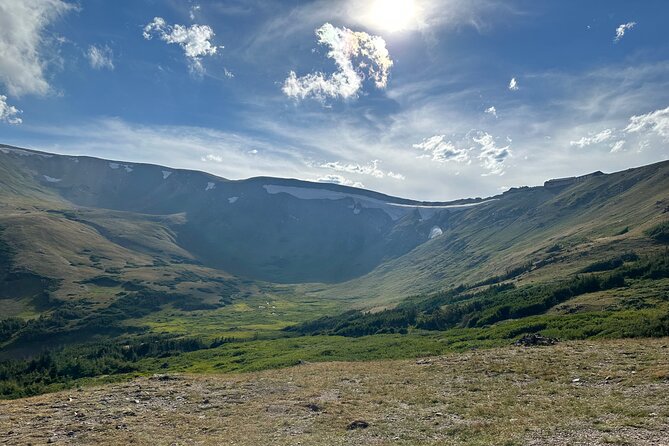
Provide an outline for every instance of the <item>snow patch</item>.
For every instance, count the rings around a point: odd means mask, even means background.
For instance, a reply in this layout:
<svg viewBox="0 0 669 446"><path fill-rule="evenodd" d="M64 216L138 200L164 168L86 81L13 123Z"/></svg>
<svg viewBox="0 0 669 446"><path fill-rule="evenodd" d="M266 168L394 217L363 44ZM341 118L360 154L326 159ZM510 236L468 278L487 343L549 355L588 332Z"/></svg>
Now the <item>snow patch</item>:
<svg viewBox="0 0 669 446"><path fill-rule="evenodd" d="M234 196L236 197L232 197L228 198L229 203L232 204L236 202L239 198L240 197Z"/></svg>
<svg viewBox="0 0 669 446"><path fill-rule="evenodd" d="M442 235L443 234L443 230L438 226L434 226L431 230L429 235L429 239L433 239Z"/></svg>
<svg viewBox="0 0 669 446"><path fill-rule="evenodd" d="M11 153L16 154L22 156L36 156L44 158L51 158L54 156L49 154L37 153L21 149L11 148L5 147L1 149L4 154L9 154Z"/></svg>
<svg viewBox="0 0 669 446"><path fill-rule="evenodd" d="M122 167L123 167L125 171L129 173L133 171L133 167L130 165L116 163L110 162L109 165L110 168L114 170L116 170Z"/></svg>
<svg viewBox="0 0 669 446"><path fill-rule="evenodd" d="M311 200L331 200L354 199L354 204L353 209L369 208L380 209L390 216L394 220L401 218L410 213L418 210L421 219L428 219L442 210L450 210L461 209L479 205L486 203L492 200L475 203L452 205L433 205L403 204L393 203L357 194L349 194L341 192L317 188L309 188L290 186L268 185L263 185L264 189L270 194L274 194L285 193L300 199Z"/></svg>
<svg viewBox="0 0 669 446"><path fill-rule="evenodd" d="M206 187L205 190L206 191L212 190L216 187L215 183L211 182L208 182Z"/></svg>
<svg viewBox="0 0 669 446"><path fill-rule="evenodd" d="M164 180L168 178L172 173L171 171L167 171L163 170L162 172L163 178Z"/></svg>
<svg viewBox="0 0 669 446"><path fill-rule="evenodd" d="M53 183L57 183L62 181L62 179L55 178L45 175L43 175L44 179L48 182Z"/></svg>

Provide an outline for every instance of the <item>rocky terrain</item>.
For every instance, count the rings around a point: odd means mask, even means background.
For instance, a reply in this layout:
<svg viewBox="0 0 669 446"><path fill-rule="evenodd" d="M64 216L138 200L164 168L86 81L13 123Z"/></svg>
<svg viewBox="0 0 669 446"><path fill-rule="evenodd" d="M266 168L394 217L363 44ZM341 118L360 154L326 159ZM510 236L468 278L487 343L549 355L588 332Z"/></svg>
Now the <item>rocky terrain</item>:
<svg viewBox="0 0 669 446"><path fill-rule="evenodd" d="M0 401L0 444L17 445L115 445L122 444L145 445L381 445L400 444L443 445L448 444L497 445L669 445L669 339L561 342L550 346L504 348L466 352L415 360L344 363L307 363L287 369L237 375L160 375L12 401Z"/></svg>

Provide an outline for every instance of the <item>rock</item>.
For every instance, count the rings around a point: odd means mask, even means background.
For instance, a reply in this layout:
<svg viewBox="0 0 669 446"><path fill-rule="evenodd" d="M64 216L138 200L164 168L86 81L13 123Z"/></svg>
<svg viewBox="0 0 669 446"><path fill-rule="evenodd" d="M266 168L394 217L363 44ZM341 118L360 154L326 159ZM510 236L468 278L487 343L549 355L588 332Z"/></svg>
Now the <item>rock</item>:
<svg viewBox="0 0 669 446"><path fill-rule="evenodd" d="M352 422L347 426L347 430L365 429L369 427L369 423L363 420L356 420Z"/></svg>
<svg viewBox="0 0 669 446"><path fill-rule="evenodd" d="M555 338L545 337L539 333L535 333L537 334L526 335L521 338L514 343L514 345L519 346L526 346L524 347L533 346L543 346L554 345L560 342Z"/></svg>
<svg viewBox="0 0 669 446"><path fill-rule="evenodd" d="M151 380L166 381L178 379L175 377L170 375L164 374L155 374L150 378Z"/></svg>
<svg viewBox="0 0 669 446"><path fill-rule="evenodd" d="M310 403L304 406L313 412L318 412L322 411L322 409L319 405L312 403Z"/></svg>

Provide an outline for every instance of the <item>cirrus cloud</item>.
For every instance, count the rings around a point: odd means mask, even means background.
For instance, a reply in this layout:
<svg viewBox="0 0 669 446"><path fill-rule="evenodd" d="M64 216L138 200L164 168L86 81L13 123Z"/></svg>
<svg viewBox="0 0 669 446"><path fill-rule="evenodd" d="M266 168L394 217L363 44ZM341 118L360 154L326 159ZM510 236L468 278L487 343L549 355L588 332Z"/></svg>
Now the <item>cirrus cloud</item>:
<svg viewBox="0 0 669 446"><path fill-rule="evenodd" d="M114 70L113 53L111 48L107 45L98 47L94 45L90 45L86 54L86 55L92 68L98 70L105 69Z"/></svg>

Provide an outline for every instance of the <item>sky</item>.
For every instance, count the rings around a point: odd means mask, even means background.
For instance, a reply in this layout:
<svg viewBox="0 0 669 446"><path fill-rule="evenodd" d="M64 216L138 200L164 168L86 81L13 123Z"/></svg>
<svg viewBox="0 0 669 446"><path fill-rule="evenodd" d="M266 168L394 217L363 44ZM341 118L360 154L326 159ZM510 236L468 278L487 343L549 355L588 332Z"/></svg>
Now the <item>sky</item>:
<svg viewBox="0 0 669 446"><path fill-rule="evenodd" d="M512 187L541 184L548 179L585 174L597 170L611 172L669 159L669 38L666 33L669 2L662 0L628 1L616 0L565 1L507 0L278 0L115 0L0 0L0 143L65 154L74 154L200 170L231 179L270 176L346 184L422 201L492 196Z"/></svg>

